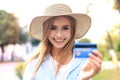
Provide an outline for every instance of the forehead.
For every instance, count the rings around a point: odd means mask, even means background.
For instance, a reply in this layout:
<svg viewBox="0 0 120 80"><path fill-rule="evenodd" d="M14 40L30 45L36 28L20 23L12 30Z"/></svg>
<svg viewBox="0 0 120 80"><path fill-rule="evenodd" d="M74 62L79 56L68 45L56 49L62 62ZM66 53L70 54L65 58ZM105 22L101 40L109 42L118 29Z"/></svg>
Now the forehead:
<svg viewBox="0 0 120 80"><path fill-rule="evenodd" d="M67 17L59 16L61 17L56 17L54 20L53 24L66 24L70 25L70 19Z"/></svg>

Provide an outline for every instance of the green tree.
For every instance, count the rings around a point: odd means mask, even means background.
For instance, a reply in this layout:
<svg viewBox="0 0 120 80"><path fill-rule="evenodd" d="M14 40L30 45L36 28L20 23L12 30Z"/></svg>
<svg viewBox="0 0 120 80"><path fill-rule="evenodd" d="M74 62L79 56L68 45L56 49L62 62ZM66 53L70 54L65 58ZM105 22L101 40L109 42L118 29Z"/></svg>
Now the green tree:
<svg viewBox="0 0 120 80"><path fill-rule="evenodd" d="M117 49L120 55L120 43L119 41L117 48Z"/></svg>
<svg viewBox="0 0 120 80"><path fill-rule="evenodd" d="M34 46L38 46L40 42L41 41L31 38L30 41L33 47Z"/></svg>
<svg viewBox="0 0 120 80"><path fill-rule="evenodd" d="M4 49L3 49L5 45L10 44L14 44L18 42L19 38L20 27L17 21L17 19L13 14L9 13L5 12L7 11L1 10L0 11L0 44L2 51L1 61L5 60L3 58Z"/></svg>
<svg viewBox="0 0 120 80"><path fill-rule="evenodd" d="M100 40L98 44L97 43L98 50L102 53L103 57L103 59L104 61L109 60L111 60L111 58L110 54L106 54L108 53L108 47L107 49L108 44L104 38L102 40L101 38L101 42Z"/></svg>
<svg viewBox="0 0 120 80"><path fill-rule="evenodd" d="M120 0L114 0L113 9L118 10L120 14L120 1Z"/></svg>
<svg viewBox="0 0 120 80"><path fill-rule="evenodd" d="M19 42L17 43L22 44L23 44L27 42L28 42L29 36L28 32L23 30L26 28L21 28L19 35Z"/></svg>
<svg viewBox="0 0 120 80"><path fill-rule="evenodd" d="M84 43L91 43L91 40L87 38L83 38L81 39L77 42Z"/></svg>
<svg viewBox="0 0 120 80"><path fill-rule="evenodd" d="M120 39L119 32L120 34L119 29L120 31L119 27L120 25L118 26L119 25L115 25L111 30L107 31L107 35L105 36L104 37L105 44L103 45L106 45L102 47L104 47L101 51L105 52L104 53L104 55L107 55L105 56L109 58L107 59L111 59L107 56L108 54L105 53L109 53L110 56L111 54L111 58L113 62L113 63L117 69L118 67L118 60L120 59L119 54L118 48L119 46Z"/></svg>

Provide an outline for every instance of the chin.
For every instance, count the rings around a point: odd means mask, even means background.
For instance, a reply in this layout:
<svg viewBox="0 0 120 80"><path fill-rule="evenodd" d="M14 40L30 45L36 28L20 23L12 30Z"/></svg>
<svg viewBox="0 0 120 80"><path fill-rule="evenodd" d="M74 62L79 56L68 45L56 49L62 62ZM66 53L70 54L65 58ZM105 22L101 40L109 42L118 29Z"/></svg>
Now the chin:
<svg viewBox="0 0 120 80"><path fill-rule="evenodd" d="M55 48L61 49L65 46L60 47L62 46L55 46Z"/></svg>
<svg viewBox="0 0 120 80"><path fill-rule="evenodd" d="M61 49L65 46L59 45L57 46L53 46L56 48Z"/></svg>

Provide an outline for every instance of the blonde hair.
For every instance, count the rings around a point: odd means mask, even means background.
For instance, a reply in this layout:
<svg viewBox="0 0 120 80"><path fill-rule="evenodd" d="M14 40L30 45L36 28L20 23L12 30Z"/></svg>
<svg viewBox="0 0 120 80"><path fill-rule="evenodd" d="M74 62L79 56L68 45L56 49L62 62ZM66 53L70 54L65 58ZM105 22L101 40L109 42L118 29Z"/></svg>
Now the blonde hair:
<svg viewBox="0 0 120 80"><path fill-rule="evenodd" d="M56 17L52 17L47 20L43 23L43 31L42 40L39 48L35 55L33 55L31 59L28 61L26 61L26 64L31 61L37 58L38 58L38 64L37 64L34 72L33 73L34 76L35 74L38 70L43 61L44 57L48 54L51 53L52 49L52 45L49 41L48 38L48 36L50 32L50 28L51 26L54 22L57 17L61 17L59 16L54 16ZM66 59L68 59L68 52L69 54L71 49L72 50L74 45L75 37L76 27L75 29L76 25L76 21L73 17L69 16L62 16L64 17L70 21L71 27L71 38L67 44L65 45L63 49L60 53L63 53L61 54L60 55L60 56L58 60L58 65L56 73L56 75L59 71L60 68L64 63L65 65Z"/></svg>

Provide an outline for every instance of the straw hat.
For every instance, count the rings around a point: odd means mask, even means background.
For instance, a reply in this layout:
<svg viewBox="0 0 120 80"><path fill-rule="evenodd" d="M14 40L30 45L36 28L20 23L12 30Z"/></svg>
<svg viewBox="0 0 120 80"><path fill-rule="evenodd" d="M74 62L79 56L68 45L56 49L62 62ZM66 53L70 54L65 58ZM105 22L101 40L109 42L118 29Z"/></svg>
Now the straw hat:
<svg viewBox="0 0 120 80"><path fill-rule="evenodd" d="M55 4L53 5L52 5L47 8L46 9L43 16L38 16L33 19L30 26L30 35L34 38L38 40L41 40L43 29L43 25L44 21L45 21L49 18L53 16L67 15L73 17L75 20L76 18L77 24L76 29L76 33L75 35L76 39L79 38L83 37L88 31L90 27L91 23L91 19L88 15L79 13L72 13L72 11L70 7L64 4Z"/></svg>

